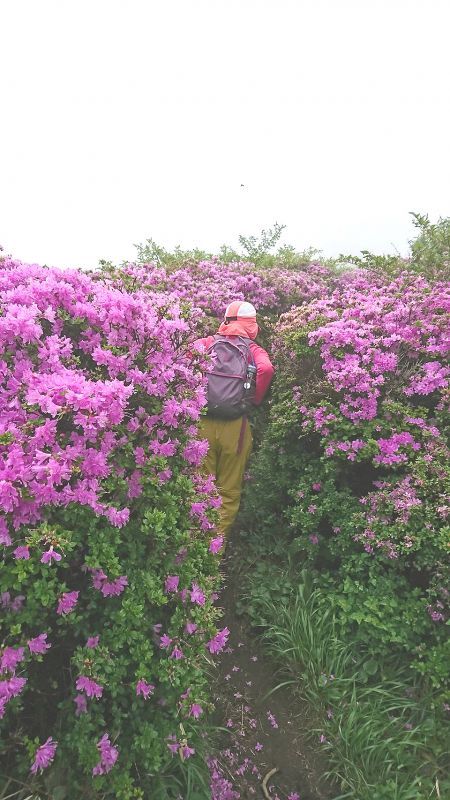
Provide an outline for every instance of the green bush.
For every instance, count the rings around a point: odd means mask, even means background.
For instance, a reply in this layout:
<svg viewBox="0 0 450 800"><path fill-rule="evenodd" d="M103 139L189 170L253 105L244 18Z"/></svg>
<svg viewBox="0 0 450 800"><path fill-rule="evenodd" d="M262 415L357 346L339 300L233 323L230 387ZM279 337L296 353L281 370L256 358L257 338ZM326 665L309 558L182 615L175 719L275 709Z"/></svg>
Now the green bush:
<svg viewBox="0 0 450 800"><path fill-rule="evenodd" d="M445 624L449 596L446 588L448 535L446 495L449 481L447 393L443 343L445 334L443 310L447 301L444 287L405 275L386 285L363 278L352 279L328 299L319 300L282 316L276 341L277 377L273 392L268 425L247 487L244 522L272 552L281 551L320 570L322 584L333 598L343 634L376 648L380 659L394 656L408 660L437 688L444 689L445 679L442 666L448 652ZM400 313L396 310L400 293L404 299ZM436 350L431 368L428 352ZM396 334L389 343L394 319ZM434 369L438 378L426 378Z"/></svg>

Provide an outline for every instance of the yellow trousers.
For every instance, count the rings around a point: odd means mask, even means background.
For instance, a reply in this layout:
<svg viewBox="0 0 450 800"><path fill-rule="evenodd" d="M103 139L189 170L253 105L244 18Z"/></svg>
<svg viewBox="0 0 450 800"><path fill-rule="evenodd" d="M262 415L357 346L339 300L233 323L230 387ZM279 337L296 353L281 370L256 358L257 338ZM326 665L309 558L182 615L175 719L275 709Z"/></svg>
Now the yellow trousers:
<svg viewBox="0 0 450 800"><path fill-rule="evenodd" d="M209 448L203 463L203 471L207 474L211 474L215 477L218 490L222 500L220 511L219 531L223 536L227 535L235 519L239 509L244 471L252 448L253 439L249 422L244 418L233 420L222 420L209 417L203 417L200 423L199 432L202 437L207 439L209 443Z"/></svg>

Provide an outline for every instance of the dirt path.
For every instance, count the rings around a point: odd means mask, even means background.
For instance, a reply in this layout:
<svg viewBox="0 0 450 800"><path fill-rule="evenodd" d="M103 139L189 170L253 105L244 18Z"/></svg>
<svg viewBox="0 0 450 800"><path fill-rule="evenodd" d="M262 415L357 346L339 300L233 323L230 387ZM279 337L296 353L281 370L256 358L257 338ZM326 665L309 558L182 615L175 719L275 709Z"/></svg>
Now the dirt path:
<svg viewBox="0 0 450 800"><path fill-rule="evenodd" d="M217 800L228 800L265 797L274 800L330 800L334 794L320 776L326 767L316 746L306 739L307 714L297 698L293 699L288 687L267 696L280 681L275 675L275 667L265 654L244 620L236 615L235 608L240 586L239 571L234 565L239 565L239 552L232 540L223 561L224 588L220 601L225 611L224 623L231 631L228 646L222 654L216 688L217 723L227 728L217 766L227 782L228 793L224 790L217 792ZM273 776L266 776L275 769Z"/></svg>

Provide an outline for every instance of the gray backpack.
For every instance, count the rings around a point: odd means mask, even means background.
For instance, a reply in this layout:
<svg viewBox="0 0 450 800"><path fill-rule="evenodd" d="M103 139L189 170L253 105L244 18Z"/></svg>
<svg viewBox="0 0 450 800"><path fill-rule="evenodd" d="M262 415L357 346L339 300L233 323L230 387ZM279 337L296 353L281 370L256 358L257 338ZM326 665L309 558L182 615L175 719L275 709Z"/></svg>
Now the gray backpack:
<svg viewBox="0 0 450 800"><path fill-rule="evenodd" d="M254 396L256 369L250 347L251 339L239 336L232 337L216 335L213 343L208 349L208 353L215 356L214 364L211 372L208 373L208 385L207 410L208 416L224 419L236 419L246 414L251 406L251 401Z"/></svg>

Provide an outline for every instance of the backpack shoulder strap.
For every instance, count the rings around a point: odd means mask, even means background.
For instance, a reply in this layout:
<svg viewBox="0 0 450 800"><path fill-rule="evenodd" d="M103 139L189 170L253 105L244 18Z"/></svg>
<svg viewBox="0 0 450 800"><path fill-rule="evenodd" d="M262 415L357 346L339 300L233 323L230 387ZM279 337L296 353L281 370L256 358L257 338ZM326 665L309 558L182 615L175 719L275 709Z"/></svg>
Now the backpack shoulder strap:
<svg viewBox="0 0 450 800"><path fill-rule="evenodd" d="M251 349L251 345L253 341L251 338L247 337L240 337L245 343L247 347L248 357L249 362L254 366L256 366L253 354Z"/></svg>

